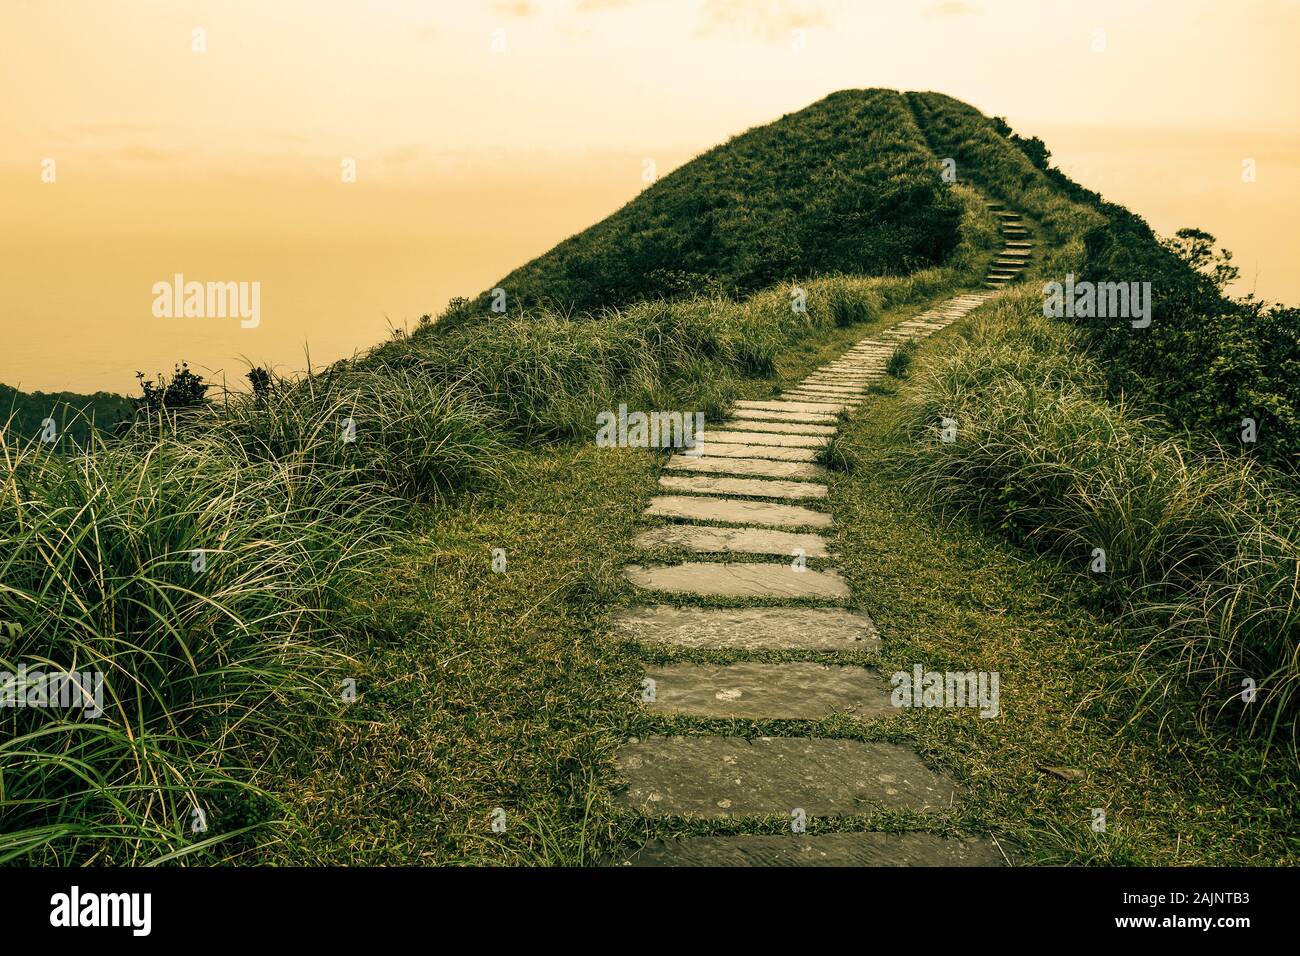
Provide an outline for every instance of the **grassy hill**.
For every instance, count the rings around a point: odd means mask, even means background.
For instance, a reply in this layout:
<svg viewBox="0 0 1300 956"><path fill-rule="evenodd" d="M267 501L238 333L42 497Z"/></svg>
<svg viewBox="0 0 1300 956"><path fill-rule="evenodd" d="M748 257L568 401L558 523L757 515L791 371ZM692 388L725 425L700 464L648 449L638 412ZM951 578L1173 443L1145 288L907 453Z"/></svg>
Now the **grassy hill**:
<svg viewBox="0 0 1300 956"><path fill-rule="evenodd" d="M23 392L8 385L0 384L0 421L9 421L9 430L13 435L34 436L41 433L44 421L51 417L54 421L59 435L71 438L79 443L87 441L92 427L110 433L119 422L130 420L135 406L131 399L114 393L98 392L89 395L66 392Z"/></svg>
<svg viewBox="0 0 1300 956"><path fill-rule="evenodd" d="M942 262L957 244L960 206L947 189L901 94L887 90L840 91L805 109L735 137L658 180L620 210L510 273L495 285L505 290L511 307L588 311L623 306L642 299L719 293L737 297L782 281L835 274L897 275ZM484 294L470 309L484 311L490 300Z"/></svg>

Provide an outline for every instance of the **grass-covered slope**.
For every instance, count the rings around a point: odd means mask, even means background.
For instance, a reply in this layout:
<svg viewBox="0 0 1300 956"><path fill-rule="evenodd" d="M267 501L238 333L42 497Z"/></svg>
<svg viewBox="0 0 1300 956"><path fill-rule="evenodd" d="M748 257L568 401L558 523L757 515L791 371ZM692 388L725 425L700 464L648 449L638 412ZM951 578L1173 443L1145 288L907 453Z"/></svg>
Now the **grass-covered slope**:
<svg viewBox="0 0 1300 956"><path fill-rule="evenodd" d="M11 386L0 384L0 422L7 421L9 429L14 433L28 436L42 433L47 419L53 419L55 433L61 435L66 432L79 442L85 442L92 428L111 432L118 423L129 420L134 413L134 401L124 396L106 392L97 392L89 395L66 392L49 393L39 392L23 392Z"/></svg>
<svg viewBox="0 0 1300 956"><path fill-rule="evenodd" d="M594 311L650 298L719 293L737 297L782 281L839 273L864 275L901 274L939 263L958 244L959 204L941 182L939 171L900 93L886 90L854 90L838 92L803 110L747 132L707 152L659 180L617 212L507 275L496 286L505 290L510 309L547 306L561 310ZM485 309L486 295L473 304L474 312Z"/></svg>
<svg viewBox="0 0 1300 956"><path fill-rule="evenodd" d="M1300 738L1300 521L1292 474L1300 447L1300 311L1228 298L1222 289L1231 267L1198 231L1161 241L1139 217L1072 182L1049 164L1045 144L1013 135L1004 123L938 94L908 94L919 123L937 154L955 158L961 177L1037 220L1045 249L1036 279L1151 282L1153 305L1150 327L1136 328L1124 318L1044 319L1042 287L1031 285L1003 296L984 321L967 325L961 342L917 375L902 404L912 437L927 437L940 416L958 421L958 441L948 444L917 440L902 457L917 489L933 501L987 518L1017 539L1033 543L1088 579L1099 607L1125 621L1131 662L1147 674L1147 692L1134 706L1172 720L1191 696L1199 698L1203 717L1228 719L1293 747ZM1257 422L1258 442L1238 441L1243 419Z"/></svg>
<svg viewBox="0 0 1300 956"><path fill-rule="evenodd" d="M1300 461L1300 310L1225 297L1222 282L1234 272L1229 262L1214 254L1211 241L1192 251L1193 242L1163 242L1140 216L1073 182L1048 162L1050 155L1041 141L1019 138L1004 123L940 93L908 93L908 101L934 152L956 160L959 177L1038 220L1048 232L1048 277L1061 282L1069 272L1079 280L1151 282L1154 309L1150 327L1137 329L1121 319L1074 319L1087 331L1087 346L1105 370L1111 394L1139 400L1200 442L1238 446L1243 419L1254 419L1258 438L1246 451L1263 462L1293 471Z"/></svg>

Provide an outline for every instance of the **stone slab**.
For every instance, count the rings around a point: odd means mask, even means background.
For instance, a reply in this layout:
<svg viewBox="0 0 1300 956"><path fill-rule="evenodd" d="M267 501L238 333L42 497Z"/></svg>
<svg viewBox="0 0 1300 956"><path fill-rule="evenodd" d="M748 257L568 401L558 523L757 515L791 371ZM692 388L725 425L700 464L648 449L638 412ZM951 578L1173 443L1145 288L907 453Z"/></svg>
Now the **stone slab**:
<svg viewBox="0 0 1300 956"><path fill-rule="evenodd" d="M836 417L833 412L813 413L806 413L775 411L767 409L738 409L733 412L733 416L777 422L791 422L835 425Z"/></svg>
<svg viewBox="0 0 1300 956"><path fill-rule="evenodd" d="M843 578L833 571L817 571L807 568L797 572L790 563L687 562L681 564L647 567L632 565L625 568L625 576L635 586L650 590L710 597L740 598L749 597L828 600L847 600L851 591Z"/></svg>
<svg viewBox="0 0 1300 956"><path fill-rule="evenodd" d="M789 423L761 421L737 415L727 421L712 427L713 430L731 430L783 434L821 435L830 436L837 430L835 426L806 423Z"/></svg>
<svg viewBox="0 0 1300 956"><path fill-rule="evenodd" d="M865 613L833 607L679 607L660 605L647 607L631 607L614 615L614 631L621 639L698 650L836 650L872 654L880 650L880 635Z"/></svg>
<svg viewBox="0 0 1300 956"><path fill-rule="evenodd" d="M701 448L707 456L722 457L751 458L773 459L782 461L805 462L815 462L817 455L817 449L773 446L769 444L736 444L718 441L708 441Z"/></svg>
<svg viewBox="0 0 1300 956"><path fill-rule="evenodd" d="M623 638L649 644L666 645L686 649L849 651L873 653L879 650L880 638L870 618L863 613L837 608L747 608L725 609L679 607L661 605L622 610L614 616L614 632Z"/></svg>
<svg viewBox="0 0 1300 956"><path fill-rule="evenodd" d="M692 525L672 524L642 532L634 541L634 546L642 550L675 549L706 553L771 554L793 557L798 549L809 559L829 557L827 540L820 535L750 527L726 528Z"/></svg>
<svg viewBox="0 0 1300 956"><path fill-rule="evenodd" d="M1006 861L991 840L971 837L942 837L926 833L905 833L861 832L845 833L762 835L694 836L650 842L634 853L623 865L643 867L995 867L1006 865Z"/></svg>
<svg viewBox="0 0 1300 956"><path fill-rule="evenodd" d="M718 477L703 475L685 476L681 475L660 476L659 485L667 491L688 493L783 499L821 499L827 496L828 490L825 485L815 483L751 478Z"/></svg>
<svg viewBox="0 0 1300 956"><path fill-rule="evenodd" d="M829 477L830 472L823 466L811 463L778 461L765 459L733 458L721 458L705 456L674 455L666 461L664 467L671 470L713 474L730 474L754 477L797 479L813 479Z"/></svg>
<svg viewBox="0 0 1300 956"><path fill-rule="evenodd" d="M784 447L817 448L827 444L828 438L824 436L812 436L777 434L732 430L709 430L697 434L697 442L703 442L706 448L711 442L722 442L730 444L757 444Z"/></svg>
<svg viewBox="0 0 1300 956"><path fill-rule="evenodd" d="M911 749L899 745L824 738L665 737L661 736L627 742L617 755L618 770L629 787L618 796L621 802L649 816L676 815L699 818L723 818L762 814L789 816L794 809L802 809L808 817L837 817L893 807L921 811L948 808L956 798L952 782L926 767Z"/></svg>
<svg viewBox="0 0 1300 956"><path fill-rule="evenodd" d="M713 521L722 523L760 525L789 528L825 528L832 525L831 515L799 506L772 502L752 501L690 495L661 495L652 497L644 514L655 517L664 517L695 521Z"/></svg>
<svg viewBox="0 0 1300 956"><path fill-rule="evenodd" d="M769 401L750 401L742 400L735 403L735 408L744 409L804 413L834 414L841 407L840 403L831 402L821 403Z"/></svg>
<svg viewBox="0 0 1300 956"><path fill-rule="evenodd" d="M877 673L862 667L834 666L803 662L768 663L742 662L726 665L682 663L648 669L645 676L653 682L655 699L645 703L646 709L656 713L685 715L711 718L817 720L839 713L860 717L896 716L900 710L890 703L891 684Z"/></svg>

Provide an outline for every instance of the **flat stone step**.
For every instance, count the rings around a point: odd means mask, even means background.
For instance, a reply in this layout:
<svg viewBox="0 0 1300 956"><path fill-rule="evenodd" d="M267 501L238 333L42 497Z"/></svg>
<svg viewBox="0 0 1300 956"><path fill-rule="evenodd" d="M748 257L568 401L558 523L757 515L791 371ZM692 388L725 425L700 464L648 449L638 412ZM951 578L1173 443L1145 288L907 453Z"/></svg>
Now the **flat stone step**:
<svg viewBox="0 0 1300 956"><path fill-rule="evenodd" d="M855 384L825 384L814 382L804 382L797 386L800 390L811 391L819 391L841 393L859 394L862 390L862 386Z"/></svg>
<svg viewBox="0 0 1300 956"><path fill-rule="evenodd" d="M765 433L725 429L716 430L710 429L697 435L697 442L703 442L706 448L711 443L720 442L730 444L755 444L779 447L816 448L825 446L829 439L824 436L813 436Z"/></svg>
<svg viewBox="0 0 1300 956"><path fill-rule="evenodd" d="M826 528L832 525L832 517L828 514L793 505L691 495L662 495L653 497L644 513L649 516L674 518L695 521L712 521L724 523L762 525L778 527Z"/></svg>
<svg viewBox="0 0 1300 956"><path fill-rule="evenodd" d="M647 644L665 645L683 649L771 651L781 650L878 652L880 643L878 633L870 618L863 613L837 608L748 608L724 609L681 607L663 605L622 610L614 616L614 631L621 638Z"/></svg>
<svg viewBox="0 0 1300 956"><path fill-rule="evenodd" d="M817 449L777 446L766 443L762 444L736 444L719 441L710 441L702 448L708 456L719 457L757 458L796 462L815 462L817 454Z"/></svg>
<svg viewBox="0 0 1300 956"><path fill-rule="evenodd" d="M751 527L725 528L693 525L673 524L645 531L634 539L634 546L641 550L677 549L706 553L770 554L794 557L796 551L802 551L808 559L825 558L829 556L827 540L818 534L798 533Z"/></svg>
<svg viewBox="0 0 1300 956"><path fill-rule="evenodd" d="M865 718L896 716L899 710L890 703L892 684L875 672L862 667L836 666L802 662L768 663L742 662L728 665L682 663L648 669L646 677L653 682L655 699L644 704L651 712L714 718L816 720L838 713Z"/></svg>
<svg viewBox="0 0 1300 956"><path fill-rule="evenodd" d="M780 563L687 562L682 564L648 567L629 565L624 574L633 585L649 590L714 597L755 597L845 600L851 595L847 583L834 571L794 570L792 564Z"/></svg>
<svg viewBox="0 0 1300 956"><path fill-rule="evenodd" d="M865 388L853 391L831 392L813 390L802 386L794 386L781 394L783 399L791 401L825 401L833 398L845 408L853 407L865 397Z"/></svg>
<svg viewBox="0 0 1300 956"><path fill-rule="evenodd" d="M761 410L777 412L810 413L828 414L832 415L841 408L843 404L832 402L820 403L798 402L764 401L752 401L742 400L735 402L735 407L741 409Z"/></svg>
<svg viewBox="0 0 1300 956"><path fill-rule="evenodd" d="M666 475L659 478L660 487L673 492L781 499L821 499L827 496L828 490L825 485L815 483L749 478L718 477L705 475L684 476L680 475Z"/></svg>
<svg viewBox="0 0 1300 956"><path fill-rule="evenodd" d="M767 409L738 409L733 412L734 417L743 417L769 421L820 424L836 424L836 417L834 412L812 413L784 412Z"/></svg>
<svg viewBox="0 0 1300 956"><path fill-rule="evenodd" d="M711 428L718 430L732 430L784 434L811 435L833 435L837 429L831 425L796 423L768 422L737 416Z"/></svg>
<svg viewBox="0 0 1300 956"><path fill-rule="evenodd" d="M948 808L956 797L952 782L927 768L911 749L899 745L824 738L655 737L627 742L618 754L617 766L629 788L618 796L621 802L651 817L671 815L711 819L763 814L789 815L799 808L809 817L833 817L857 814L883 808L897 808L921 811Z"/></svg>
<svg viewBox="0 0 1300 956"><path fill-rule="evenodd" d="M666 460L664 467L672 470L711 474L728 474L755 477L795 479L815 479L828 477L831 473L825 467L814 463L777 461L768 459L722 458L703 456L675 455Z"/></svg>
<svg viewBox="0 0 1300 956"><path fill-rule="evenodd" d="M991 840L971 837L942 837L926 833L904 833L863 832L811 834L694 836L650 842L630 856L624 865L643 867L993 867L1006 865L1004 857Z"/></svg>

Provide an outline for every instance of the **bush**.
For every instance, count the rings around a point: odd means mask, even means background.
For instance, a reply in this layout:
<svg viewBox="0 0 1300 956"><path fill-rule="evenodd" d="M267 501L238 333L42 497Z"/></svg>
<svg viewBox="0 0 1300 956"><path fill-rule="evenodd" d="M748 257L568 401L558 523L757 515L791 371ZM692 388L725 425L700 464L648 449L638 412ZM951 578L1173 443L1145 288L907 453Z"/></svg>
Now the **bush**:
<svg viewBox="0 0 1300 956"><path fill-rule="evenodd" d="M202 851L209 839L237 837L224 814L260 794L246 769L274 754L289 709L318 709L337 697L322 632L353 575L384 545L395 514L392 500L306 448L277 460L252 458L220 432L177 431L159 417L157 432L59 455L0 435L0 619L19 623L22 633L0 649L0 669L17 673L19 666L103 673L104 713L98 719L53 709L0 709L0 777L5 785L0 808L0 861L22 858L29 863L134 863Z"/></svg>

